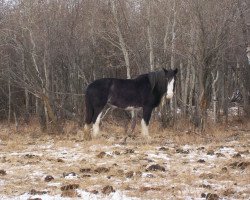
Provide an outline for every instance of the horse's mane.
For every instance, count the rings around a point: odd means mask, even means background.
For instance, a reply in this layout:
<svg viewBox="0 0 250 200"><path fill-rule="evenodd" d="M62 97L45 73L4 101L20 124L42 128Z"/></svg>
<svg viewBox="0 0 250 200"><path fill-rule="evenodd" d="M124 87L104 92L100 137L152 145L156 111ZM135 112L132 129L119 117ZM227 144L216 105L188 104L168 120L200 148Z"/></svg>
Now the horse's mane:
<svg viewBox="0 0 250 200"><path fill-rule="evenodd" d="M148 73L148 77L151 85L151 89L152 91L155 87L156 88L162 93L165 93L166 91L166 79L165 72L162 70L157 71Z"/></svg>

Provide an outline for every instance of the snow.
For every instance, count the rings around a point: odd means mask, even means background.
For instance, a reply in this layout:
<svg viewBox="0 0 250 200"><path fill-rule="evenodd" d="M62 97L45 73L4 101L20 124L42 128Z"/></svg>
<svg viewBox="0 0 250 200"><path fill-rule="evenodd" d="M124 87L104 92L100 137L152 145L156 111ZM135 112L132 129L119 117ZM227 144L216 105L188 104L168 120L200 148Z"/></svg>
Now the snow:
<svg viewBox="0 0 250 200"><path fill-rule="evenodd" d="M25 152L21 152L23 153L18 152L14 152L9 154L9 155L14 156L19 156L19 157L27 155L40 156L44 155L42 153L38 153L34 154L35 153L31 151L27 151Z"/></svg>
<svg viewBox="0 0 250 200"><path fill-rule="evenodd" d="M71 173L63 178L68 179L75 179L80 178L78 176Z"/></svg>
<svg viewBox="0 0 250 200"><path fill-rule="evenodd" d="M43 200L69 200L72 198L66 198L62 197L59 195L52 196L48 194L38 195L31 195L27 193L25 193L19 196L13 197L0 196L0 199L16 200L26 200L31 198L35 199L36 198L41 198Z"/></svg>
<svg viewBox="0 0 250 200"><path fill-rule="evenodd" d="M78 197L73 198L76 200L83 200L81 199L88 200L138 200L138 198L130 197L128 197L121 192L122 191L117 191L106 196L102 195L96 195L86 191L77 189L77 193L81 196L77 198ZM43 200L72 200L72 198L66 197L61 197L61 195L53 195L53 196L48 194L38 195L30 195L29 193L25 193L17 197L12 197L0 196L0 199L17 200L26 200L31 198L33 199L37 198L41 198Z"/></svg>
<svg viewBox="0 0 250 200"><path fill-rule="evenodd" d="M142 174L142 178L146 178L150 176L154 176L153 175L152 173L145 173L143 172Z"/></svg>
<svg viewBox="0 0 250 200"><path fill-rule="evenodd" d="M228 147L224 147L220 148L219 152L225 154L233 155L237 153L234 148Z"/></svg>
<svg viewBox="0 0 250 200"><path fill-rule="evenodd" d="M139 198L128 197L121 192L122 191L117 191L106 196L102 195L95 195L85 191L81 190L77 190L77 192L81 195L81 199L92 200L102 200L100 199L105 200L136 200Z"/></svg>
<svg viewBox="0 0 250 200"><path fill-rule="evenodd" d="M151 159L158 159L168 161L172 158L169 158L167 154L161 154L163 153L156 154L152 152L145 152L148 154L148 158Z"/></svg>
<svg viewBox="0 0 250 200"><path fill-rule="evenodd" d="M177 196L171 196L177 199L190 199L205 200L199 196L207 190L198 186L202 184L210 185L217 193L225 191L228 188L233 188L236 192L240 192L241 197L248 194L247 189L250 188L250 184L246 184L242 181L239 185L234 185L235 180L220 180L200 177L201 174L207 175L211 173L215 177L219 176L220 171L223 166L228 166L228 159L232 158L236 153L248 147L234 141L221 144L203 145L203 149L196 145L177 145L173 142L165 143L166 151L159 150L162 146L157 145L148 147L140 146L113 144L109 146L103 145L93 145L85 149L80 145L73 144L69 147L59 147L51 143L47 143L40 145L29 145L26 149L13 152L6 151L2 154L7 157L8 162L3 162L6 167L2 168L7 170L7 175L5 180L0 180L0 188L10 184L10 180L7 176L14 177L21 180L43 182L45 177L48 173L56 179L51 182L45 183L46 190L50 190L54 192L42 195L31 195L28 193L29 189L22 190L17 196L11 196L12 193L7 196L0 196L0 199L19 200L26 200L30 198L42 198L42 200L67 200L73 198L61 197L60 187L63 183L78 182L83 180L80 175L68 174L64 178L67 180L62 179L62 173L74 171L76 173L80 173L78 169L91 166L94 169L100 166L112 168L110 174L93 174L87 179L96 184L94 185L100 194L93 194L82 189L93 189L93 185L87 186L82 185L81 188L76 190L81 197L75 199L97 200L101 199L108 200L135 200L140 198L129 197L130 192L119 188L124 183L134 189L139 189L143 186L164 188L168 189L174 187ZM116 192L110 194L105 196L100 192L104 185L101 180L107 181L107 175L112 175L112 183ZM115 174L117 169L123 169L125 173L131 170L135 172L142 172L141 177L126 178L123 174L120 176ZM167 172L149 172L145 171L148 166L157 163L164 167ZM245 176L246 172L237 169L230 171L232 176ZM125 152L126 149L136 150L135 153L115 155L113 151ZM43 160L45 164L51 164L51 167L57 167L61 170L53 174L47 165L42 164ZM103 150L108 156L101 158L95 157ZM175 153L178 148L189 152L181 153ZM214 155L207 155L208 150L214 149ZM216 153L222 153L226 157L217 157ZM22 169L18 175L14 173L17 168ZM59 158L63 158L63 163L55 161ZM115 168L110 167L113 163L117 163ZM201 159L205 160L203 163L196 162ZM247 153L243 158L250 159ZM153 192L160 193L160 191L148 191L148 193ZM35 156L28 157L24 156L28 154ZM29 172L24 179L25 171ZM73 167L69 169L67 165L72 165ZM138 181L135 186L133 181ZM87 162L80 162L85 159ZM13 191L18 191L14 188Z"/></svg>
<svg viewBox="0 0 250 200"><path fill-rule="evenodd" d="M55 187L61 186L61 183L57 182L50 182L46 185L51 186L57 186Z"/></svg>
<svg viewBox="0 0 250 200"><path fill-rule="evenodd" d="M0 178L0 186L3 186L4 184L4 180L1 180Z"/></svg>

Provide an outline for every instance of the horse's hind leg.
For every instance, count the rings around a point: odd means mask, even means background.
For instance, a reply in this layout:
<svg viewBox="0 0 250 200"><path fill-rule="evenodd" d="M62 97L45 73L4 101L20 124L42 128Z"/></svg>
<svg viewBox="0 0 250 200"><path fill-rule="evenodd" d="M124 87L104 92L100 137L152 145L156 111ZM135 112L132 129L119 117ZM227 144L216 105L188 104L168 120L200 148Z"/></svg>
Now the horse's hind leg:
<svg viewBox="0 0 250 200"><path fill-rule="evenodd" d="M94 111L93 106L90 99L91 99L91 94L90 96L87 92L86 94L85 99L85 113L86 111L85 118L84 133L84 137L86 140L90 140L91 139L90 130L90 126L92 122L93 114L94 116Z"/></svg>
<svg viewBox="0 0 250 200"><path fill-rule="evenodd" d="M93 126L93 137L96 138L98 136L100 128L99 127L101 119L102 112L101 112L103 108L103 107L99 108L95 108L94 111L93 120L92 118Z"/></svg>
<svg viewBox="0 0 250 200"><path fill-rule="evenodd" d="M142 135L145 137L149 138L149 133L148 128L149 122L151 117L152 109L151 107L144 107L143 110L143 117L141 123L142 131Z"/></svg>
<svg viewBox="0 0 250 200"><path fill-rule="evenodd" d="M135 129L137 116L137 111L135 110L134 109L131 113L131 134L133 134Z"/></svg>

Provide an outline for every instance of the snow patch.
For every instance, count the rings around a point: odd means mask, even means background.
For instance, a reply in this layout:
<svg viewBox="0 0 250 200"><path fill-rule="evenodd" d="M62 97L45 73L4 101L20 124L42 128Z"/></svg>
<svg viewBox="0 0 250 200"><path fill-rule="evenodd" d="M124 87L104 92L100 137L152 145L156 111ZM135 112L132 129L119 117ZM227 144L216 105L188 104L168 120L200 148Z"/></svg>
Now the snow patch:
<svg viewBox="0 0 250 200"><path fill-rule="evenodd" d="M155 154L151 152L150 153L146 153L148 156L148 158L153 159L159 159L168 161L171 160L166 154Z"/></svg>
<svg viewBox="0 0 250 200"><path fill-rule="evenodd" d="M96 195L86 191L77 189L76 192L81 196L77 198L76 196L74 199L77 200L83 200L81 199L88 200L139 200L139 198L129 197L124 194L120 191L117 191L106 196L102 195ZM13 197L5 196L0 196L0 199L17 200L26 200L31 198L33 199L40 198L44 200L70 200L73 198L66 197L61 197L61 195L51 195L47 194L39 195L31 195L28 193L21 194L23 195Z"/></svg>
<svg viewBox="0 0 250 200"><path fill-rule="evenodd" d="M220 148L219 152L225 154L233 155L237 153L234 148L228 147L224 147Z"/></svg>
<svg viewBox="0 0 250 200"><path fill-rule="evenodd" d="M5 181L0 179L0 186L2 186L6 183L3 182Z"/></svg>

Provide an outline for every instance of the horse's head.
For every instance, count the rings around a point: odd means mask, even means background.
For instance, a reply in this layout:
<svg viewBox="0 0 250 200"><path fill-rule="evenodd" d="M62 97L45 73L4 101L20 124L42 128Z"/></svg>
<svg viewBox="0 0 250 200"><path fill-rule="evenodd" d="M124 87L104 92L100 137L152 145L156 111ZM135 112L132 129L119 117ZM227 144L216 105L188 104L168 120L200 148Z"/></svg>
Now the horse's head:
<svg viewBox="0 0 250 200"><path fill-rule="evenodd" d="M173 97L175 88L176 80L176 75L178 71L178 69L177 68L173 70L171 70L173 69L167 70L163 68L163 69L165 73L165 77L167 82L167 89L166 94L167 92L166 97L167 99L171 99Z"/></svg>

